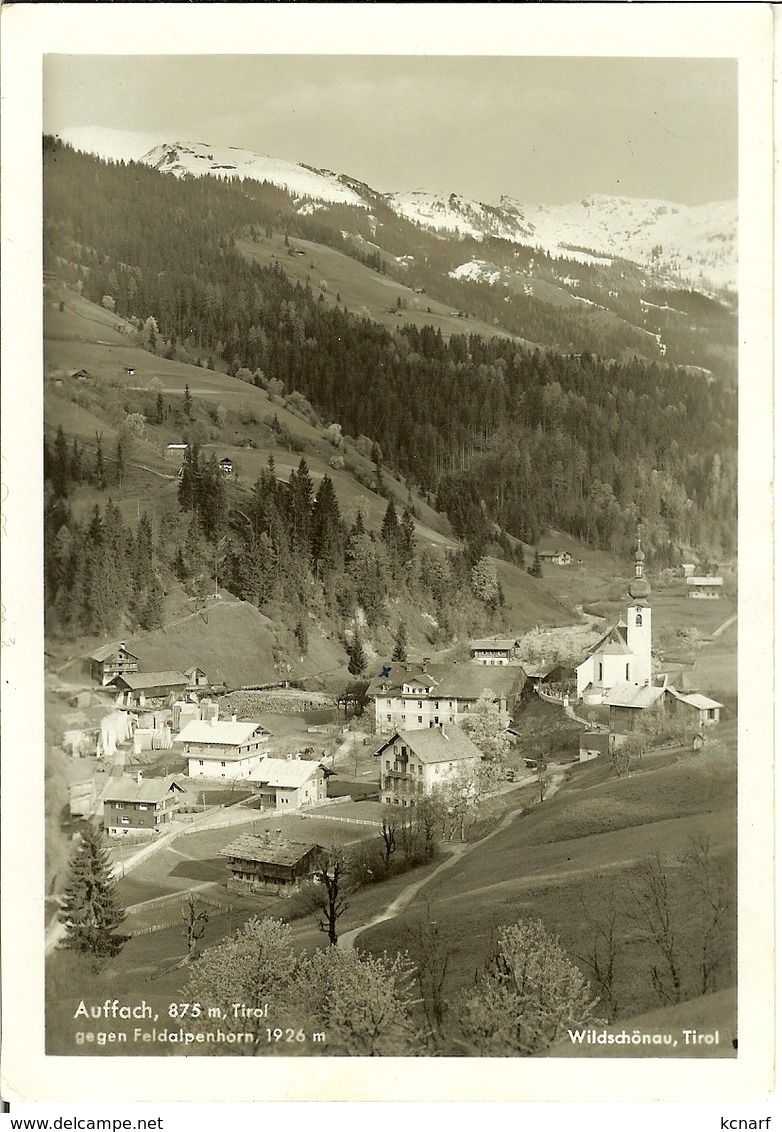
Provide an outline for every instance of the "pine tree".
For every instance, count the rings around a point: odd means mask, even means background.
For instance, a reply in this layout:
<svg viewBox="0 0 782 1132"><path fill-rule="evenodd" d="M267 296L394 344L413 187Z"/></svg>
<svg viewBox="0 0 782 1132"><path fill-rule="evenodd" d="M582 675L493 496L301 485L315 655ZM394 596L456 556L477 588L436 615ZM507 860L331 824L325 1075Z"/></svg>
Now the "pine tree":
<svg viewBox="0 0 782 1132"><path fill-rule="evenodd" d="M184 412L188 420L191 419L193 405L193 401L188 384L186 384L184 394Z"/></svg>
<svg viewBox="0 0 782 1132"><path fill-rule="evenodd" d="M94 470L93 475L95 486L100 490L104 490L106 485L105 467L102 450L102 441L100 435L96 435L96 453Z"/></svg>
<svg viewBox="0 0 782 1132"><path fill-rule="evenodd" d="M156 400L155 424L162 424L164 419L164 407L162 393L158 392Z"/></svg>
<svg viewBox="0 0 782 1132"><path fill-rule="evenodd" d="M299 647L302 655L306 655L308 651L308 636L307 627L303 619L299 618L294 631L294 636Z"/></svg>
<svg viewBox="0 0 782 1132"><path fill-rule="evenodd" d="M341 533L340 529L341 517L338 503L331 478L326 475L323 479L315 500L312 515L312 557L321 578L335 569L339 561Z"/></svg>
<svg viewBox="0 0 782 1132"><path fill-rule="evenodd" d="M102 845L102 831L99 825L93 822L82 832L70 862L70 871L64 894L60 899L59 919L66 929L64 946L69 949L85 953L97 958L110 958L118 955L129 937L116 933L125 918L125 912L117 902L115 882L112 878L108 852Z"/></svg>
<svg viewBox="0 0 782 1132"><path fill-rule="evenodd" d="M164 594L159 580L155 577L149 590L148 597L140 618L142 629L151 630L162 627L163 622L163 604Z"/></svg>
<svg viewBox="0 0 782 1132"><path fill-rule="evenodd" d="M367 664L366 657L361 637L357 629L354 632L353 640L350 647L349 656L348 671L355 676L361 676L365 673Z"/></svg>
<svg viewBox="0 0 782 1132"><path fill-rule="evenodd" d="M532 566L528 567L528 573L535 578L542 578L543 574L542 565L542 561L538 551L536 550Z"/></svg>
<svg viewBox="0 0 782 1132"><path fill-rule="evenodd" d="M396 662L404 662L407 658L407 644L408 642L406 625L404 621L400 620L397 631L394 648L392 656L392 660Z"/></svg>
<svg viewBox="0 0 782 1132"><path fill-rule="evenodd" d="M381 527L381 538L387 546L392 554L395 553L399 539L399 522L393 500L389 500Z"/></svg>
<svg viewBox="0 0 782 1132"><path fill-rule="evenodd" d="M119 488L122 487L126 472L126 442L124 436L120 435L117 440L115 470L116 483Z"/></svg>
<svg viewBox="0 0 782 1132"><path fill-rule="evenodd" d="M70 476L70 459L66 440L61 424L57 431L54 444L53 474L52 479L55 494L63 496L67 495Z"/></svg>

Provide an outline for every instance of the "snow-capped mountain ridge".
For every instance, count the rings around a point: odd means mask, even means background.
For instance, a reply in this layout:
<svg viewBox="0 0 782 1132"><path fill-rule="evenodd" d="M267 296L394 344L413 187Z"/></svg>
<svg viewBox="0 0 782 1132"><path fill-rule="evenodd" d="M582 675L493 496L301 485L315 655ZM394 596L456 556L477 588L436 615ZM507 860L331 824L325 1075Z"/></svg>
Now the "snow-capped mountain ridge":
<svg viewBox="0 0 782 1132"><path fill-rule="evenodd" d="M509 195L501 196L496 204L474 201L455 192L444 194L419 189L390 193L378 192L352 176L235 147L186 142L169 143L149 136L95 128L77 128L61 132L62 141L111 160L137 160L176 177L211 175L226 178L245 178L272 183L292 193L306 211L332 204L345 204L371 211L375 201L382 200L400 216L449 238L471 237L481 241L493 237L541 249L553 256L592 262L615 258L631 260L657 276L682 281L707 290L723 288L737 290L737 201L726 201L690 206L667 201L593 194L565 205L526 204Z"/></svg>

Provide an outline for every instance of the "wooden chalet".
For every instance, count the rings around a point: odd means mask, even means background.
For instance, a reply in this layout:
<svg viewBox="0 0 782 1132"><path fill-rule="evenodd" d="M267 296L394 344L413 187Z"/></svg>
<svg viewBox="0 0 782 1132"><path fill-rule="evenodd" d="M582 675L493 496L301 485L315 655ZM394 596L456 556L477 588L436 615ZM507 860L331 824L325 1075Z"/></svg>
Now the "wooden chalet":
<svg viewBox="0 0 782 1132"><path fill-rule="evenodd" d="M325 852L320 845L291 842L269 833L260 836L243 835L220 851L227 858L230 875L229 883L234 887L249 888L283 896L297 889L303 880L311 879L325 861Z"/></svg>
<svg viewBox="0 0 782 1132"><path fill-rule="evenodd" d="M90 674L92 680L103 686L110 684L115 677L132 673L137 673L139 661L137 656L128 650L124 641L119 643L107 645L95 651L89 658Z"/></svg>

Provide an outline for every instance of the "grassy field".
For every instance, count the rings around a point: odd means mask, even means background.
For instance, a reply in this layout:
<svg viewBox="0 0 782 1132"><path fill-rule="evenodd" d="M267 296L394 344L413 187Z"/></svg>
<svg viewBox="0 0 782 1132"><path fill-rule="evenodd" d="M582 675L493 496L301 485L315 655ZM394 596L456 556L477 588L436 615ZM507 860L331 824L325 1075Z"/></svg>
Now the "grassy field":
<svg viewBox="0 0 782 1132"><path fill-rule="evenodd" d="M643 861L658 850L671 870L671 898L687 998L700 994L697 964L701 925L693 906L693 896L676 861L695 833L708 837L715 866L723 880L735 894L736 798L735 794L735 742L713 749L712 756L683 753L674 761L615 780L600 762L577 768L558 795L520 817L484 846L479 845L456 866L430 883L401 916L361 933L357 945L375 951L401 948L419 918L436 920L447 943L449 958L446 980L446 996L456 997L483 968L497 927L524 917L539 918L558 935L569 955L578 958L589 948L594 929L590 926L614 893L619 915L615 991L621 1019L659 1007L650 977L651 966L658 960L638 921L634 894L642 885ZM732 920L722 939L721 987L730 986L735 975L735 940Z"/></svg>
<svg viewBox="0 0 782 1132"><path fill-rule="evenodd" d="M282 235L275 235L258 243L247 240L237 241L237 248L248 258L266 267L279 262L290 280L304 286L309 282L314 291L322 293L327 303L346 307L352 313L368 318L392 331L407 323L420 327L426 325L439 329L446 339L455 334L509 338L522 344L524 340L484 321L474 318L459 318L453 308L373 270L337 250L299 238L290 242L293 254L289 255ZM306 251L304 256L295 255L295 249ZM397 308L397 298L402 303L401 308Z"/></svg>

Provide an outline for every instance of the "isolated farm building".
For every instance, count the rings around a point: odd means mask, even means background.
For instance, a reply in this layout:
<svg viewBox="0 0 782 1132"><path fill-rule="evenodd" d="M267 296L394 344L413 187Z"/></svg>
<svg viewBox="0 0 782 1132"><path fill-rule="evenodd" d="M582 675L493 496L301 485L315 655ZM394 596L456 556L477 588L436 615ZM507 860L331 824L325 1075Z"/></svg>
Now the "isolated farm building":
<svg viewBox="0 0 782 1132"><path fill-rule="evenodd" d="M695 565L692 563L682 563L682 570L685 578L690 578L694 576L695 569Z"/></svg>
<svg viewBox="0 0 782 1132"><path fill-rule="evenodd" d="M206 778L236 780L254 778L268 747L269 733L262 725L255 721L239 721L234 717L230 720L211 719L190 721L180 732L178 738L184 746L184 753L188 760L188 776L192 778Z"/></svg>
<svg viewBox="0 0 782 1132"><path fill-rule="evenodd" d="M131 366L125 366L124 368L126 376L135 376L135 367Z"/></svg>
<svg viewBox="0 0 782 1132"><path fill-rule="evenodd" d="M117 676L138 672L138 657L127 649L125 642L121 642L117 644L107 645L95 651L89 658L91 680L104 686L108 684Z"/></svg>
<svg viewBox="0 0 782 1132"><path fill-rule="evenodd" d="M605 701L606 694L619 684L650 685L652 680L651 635L652 613L648 600L651 589L644 572L645 555L641 549L639 538L635 558L635 572L628 588L629 601L626 612L626 620L621 620L607 631L589 651L586 657L576 668L576 692L586 703L597 704Z"/></svg>
<svg viewBox="0 0 782 1132"><path fill-rule="evenodd" d="M72 374L71 377L76 380L82 382L88 382L92 380L91 374L85 369L80 369Z"/></svg>
<svg viewBox="0 0 782 1132"><path fill-rule="evenodd" d="M720 599L723 595L723 578L719 576L691 576L686 579L687 594L688 598L699 599Z"/></svg>
<svg viewBox="0 0 782 1132"><path fill-rule="evenodd" d="M204 686L208 685L208 678L206 672L195 665L185 670L185 675L188 679L188 687L192 688Z"/></svg>
<svg viewBox="0 0 782 1132"><path fill-rule="evenodd" d="M668 686L665 690L665 707L670 715L683 721L699 730L705 726L717 724L720 720L720 711L725 705L699 693L684 693Z"/></svg>
<svg viewBox="0 0 782 1132"><path fill-rule="evenodd" d="M226 457L219 461L219 465L218 466L221 472L224 476L229 477L233 474L233 462L230 458Z"/></svg>
<svg viewBox="0 0 782 1132"><path fill-rule="evenodd" d="M666 690L662 687L650 685L640 686L626 682L616 684L604 697L602 702L609 706L609 730L619 743L638 726L643 712L655 708L659 708Z"/></svg>
<svg viewBox="0 0 782 1132"><path fill-rule="evenodd" d="M333 773L318 762L302 759L298 757L289 759L264 757L252 777L252 782L257 786L263 805L276 809L288 809L292 811L325 799L327 795L327 777Z"/></svg>
<svg viewBox="0 0 782 1132"><path fill-rule="evenodd" d="M572 556L569 552L560 550L540 550L538 555L541 562L560 566L567 566L572 564Z"/></svg>
<svg viewBox="0 0 782 1132"><path fill-rule="evenodd" d="M512 715L518 698L526 679L526 673L520 665L485 666L472 663L429 665L426 670L418 666L391 662L379 665L376 675L370 680L367 695L374 699L376 730L387 735L398 729L407 730L454 724L473 707L484 691L488 690L500 715Z"/></svg>
<svg viewBox="0 0 782 1132"><path fill-rule="evenodd" d="M140 772L136 777L124 776L110 779L103 792L103 822L105 831L112 836L142 831L159 831L170 824L179 808L184 791L173 776L157 779L144 779Z"/></svg>
<svg viewBox="0 0 782 1132"><path fill-rule="evenodd" d="M405 806L413 805L424 796L429 795L439 786L443 786L456 779L468 781L481 762L481 752L468 736L456 728L431 728L396 732L374 752L380 760L380 789L382 802Z"/></svg>
<svg viewBox="0 0 782 1132"><path fill-rule="evenodd" d="M297 889L301 882L312 878L325 861L326 853L319 845L287 841L268 833L264 836L243 835L219 852L228 859L228 866L231 876L229 886L237 888L250 888L283 895Z"/></svg>
<svg viewBox="0 0 782 1132"><path fill-rule="evenodd" d="M470 659L475 663L487 666L508 665L518 658L518 652L520 645L519 640L514 638L501 638L497 637L474 640L470 646Z"/></svg>
<svg viewBox="0 0 782 1132"><path fill-rule="evenodd" d="M183 459L185 453L188 449L189 445L185 443L169 443L164 450L164 457L179 457Z"/></svg>
<svg viewBox="0 0 782 1132"><path fill-rule="evenodd" d="M189 682L183 673L176 671L162 671L164 672L130 673L116 676L109 684L119 690L121 706L132 707L144 706L149 700L165 698L171 695L180 696Z"/></svg>

